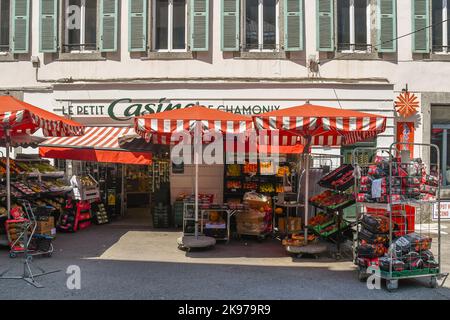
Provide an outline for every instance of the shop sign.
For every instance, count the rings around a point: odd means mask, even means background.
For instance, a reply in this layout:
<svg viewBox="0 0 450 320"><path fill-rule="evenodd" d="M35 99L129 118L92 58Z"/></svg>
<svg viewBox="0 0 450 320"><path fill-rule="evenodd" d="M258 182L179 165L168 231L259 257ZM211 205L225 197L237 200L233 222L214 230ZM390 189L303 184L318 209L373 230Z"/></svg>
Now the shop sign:
<svg viewBox="0 0 450 320"><path fill-rule="evenodd" d="M208 102L190 101L170 101L165 98L161 98L154 102L150 102L134 101L130 98L121 98L110 102L94 103L91 101L60 101L60 107L53 110L54 112L73 117L109 117L116 121L126 121L138 116L148 114L152 114L171 110L191 107L197 104L203 105L207 107L237 114L243 114L250 115L263 113L278 110L282 106L276 102L244 102L232 101L212 104Z"/></svg>
<svg viewBox="0 0 450 320"><path fill-rule="evenodd" d="M416 95L406 90L404 90L397 98L395 102L395 107L397 112L404 118L406 118L415 114L416 114L419 107L419 103L418 99Z"/></svg>
<svg viewBox="0 0 450 320"><path fill-rule="evenodd" d="M441 201L440 204L440 212L441 220L450 220L450 201ZM433 220L437 220L438 218L438 204L436 203L434 203L433 208Z"/></svg>

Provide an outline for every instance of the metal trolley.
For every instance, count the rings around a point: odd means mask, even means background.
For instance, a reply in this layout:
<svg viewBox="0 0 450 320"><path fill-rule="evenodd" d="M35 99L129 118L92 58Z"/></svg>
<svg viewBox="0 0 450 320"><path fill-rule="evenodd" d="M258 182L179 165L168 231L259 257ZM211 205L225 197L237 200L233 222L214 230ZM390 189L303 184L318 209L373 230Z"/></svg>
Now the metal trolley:
<svg viewBox="0 0 450 320"><path fill-rule="evenodd" d="M53 237L36 233L37 225L36 218L29 202L29 201L21 199L20 201L25 212L26 218L22 220L10 220L6 222L15 225L21 225L21 230L16 238L10 242L10 258L16 258L18 254L24 254L29 257L41 255L47 257L51 257L54 250L53 244L52 243ZM20 247L19 244L23 244Z"/></svg>
<svg viewBox="0 0 450 320"><path fill-rule="evenodd" d="M358 277L360 281L364 281L372 274L386 280L386 287L389 292L398 289L399 280L423 278L428 280L429 287L436 288L440 279L442 287L449 273L443 273L441 267L441 236L440 201L439 148L434 144L392 143L389 148L355 148L352 155L354 166L357 172L355 181L356 213L359 223L356 228L354 240L354 261L358 268ZM359 249L362 245L362 233L363 225L362 220L365 215L383 215L388 218L388 229L385 235L385 253L376 258L361 263L361 259L358 255ZM361 176L368 176L369 170L373 170L376 165L374 159L377 155L385 158L384 167L386 186L385 192L387 201L377 202L362 196L360 192L368 190L361 188ZM427 190L427 183L422 179L431 179L434 186ZM425 166L421 159L430 157L430 166ZM437 222L432 221L433 207L437 212ZM409 158L411 150L420 157L413 159ZM430 156L433 152L435 156L434 161ZM381 259L388 263L383 266ZM371 159L366 154L372 154Z"/></svg>

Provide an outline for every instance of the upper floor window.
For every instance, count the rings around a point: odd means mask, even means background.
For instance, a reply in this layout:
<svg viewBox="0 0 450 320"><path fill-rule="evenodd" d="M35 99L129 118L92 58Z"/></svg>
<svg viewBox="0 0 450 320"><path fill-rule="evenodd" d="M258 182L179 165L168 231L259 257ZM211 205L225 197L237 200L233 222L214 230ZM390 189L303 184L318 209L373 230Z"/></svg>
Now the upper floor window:
<svg viewBox="0 0 450 320"><path fill-rule="evenodd" d="M39 51L46 53L56 53L60 51L64 53L87 53L96 51L93 56L97 56L97 51L101 52L116 52L117 50L119 23L119 6L120 0L40 0L39 17ZM61 28L59 28L59 21L61 21ZM59 19L60 15L63 19Z"/></svg>
<svg viewBox="0 0 450 320"><path fill-rule="evenodd" d="M432 31L432 51L439 53L449 53L450 37L450 24L447 20L450 15L449 9L450 1L448 0L432 0L432 24L433 22Z"/></svg>
<svg viewBox="0 0 450 320"><path fill-rule="evenodd" d="M278 49L278 44L277 1L275 0L245 0L245 46L247 50L255 50L259 51L268 50L272 51Z"/></svg>
<svg viewBox="0 0 450 320"><path fill-rule="evenodd" d="M0 52L8 52L10 49L10 0L0 0Z"/></svg>
<svg viewBox="0 0 450 320"><path fill-rule="evenodd" d="M374 39L376 34L376 51L386 53L396 52L397 48L397 24L396 20L397 4L397 0L317 0L316 13L317 50L327 52L341 51L354 52L366 52L371 51L373 47L371 39ZM376 20L376 24L371 22ZM372 14L372 5L374 9ZM337 29L335 33L335 25Z"/></svg>
<svg viewBox="0 0 450 320"><path fill-rule="evenodd" d="M365 52L370 50L370 0L337 0L337 26L338 30L337 34L338 40L337 49L338 51L357 52Z"/></svg>
<svg viewBox="0 0 450 320"><path fill-rule="evenodd" d="M187 22L186 15L187 10L186 7L186 0L155 0L154 3L154 49L158 51L186 51L187 47L186 42L186 20Z"/></svg>
<svg viewBox="0 0 450 320"><path fill-rule="evenodd" d="M91 52L97 49L97 0L65 0L65 39L63 46L65 52Z"/></svg>

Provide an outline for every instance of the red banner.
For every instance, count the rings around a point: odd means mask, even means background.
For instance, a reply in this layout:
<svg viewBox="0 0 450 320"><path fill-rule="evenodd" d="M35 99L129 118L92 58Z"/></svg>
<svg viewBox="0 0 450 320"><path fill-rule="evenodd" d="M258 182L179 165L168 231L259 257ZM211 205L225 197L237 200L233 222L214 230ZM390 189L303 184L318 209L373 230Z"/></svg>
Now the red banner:
<svg viewBox="0 0 450 320"><path fill-rule="evenodd" d="M397 142L402 143L414 143L414 137L415 131L414 122L397 122ZM410 152L410 157L413 158L414 156L414 146L412 145L399 145L398 148L400 151L403 150L409 150Z"/></svg>

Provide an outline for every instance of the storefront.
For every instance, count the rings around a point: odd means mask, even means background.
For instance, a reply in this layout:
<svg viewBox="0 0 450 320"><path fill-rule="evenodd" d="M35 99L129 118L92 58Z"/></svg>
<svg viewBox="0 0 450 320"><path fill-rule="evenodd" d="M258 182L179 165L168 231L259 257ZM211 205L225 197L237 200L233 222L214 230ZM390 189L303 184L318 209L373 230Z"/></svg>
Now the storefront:
<svg viewBox="0 0 450 320"><path fill-rule="evenodd" d="M393 86L384 82L377 83L353 84L336 83L332 84L310 84L272 83L250 84L230 82L226 83L191 83L117 84L108 85L96 84L57 84L51 92L25 92L24 99L32 103L43 106L50 106L52 112L68 116L88 126L131 126L133 117L147 113L155 113L178 108L183 108L198 104L224 111L247 115L258 114L303 104L307 100L315 104L320 104L332 107L339 107L380 114L388 118L387 130L373 141L377 146L386 147L392 143L395 135L394 112L392 102L394 97ZM224 167L220 165L216 167L208 167L202 168L201 192L213 193L218 201L222 201L225 194ZM192 168L186 164L183 173L170 173L170 190L172 204L179 193L190 193L192 189ZM323 148L314 148L315 153L341 155L341 148L327 147Z"/></svg>

